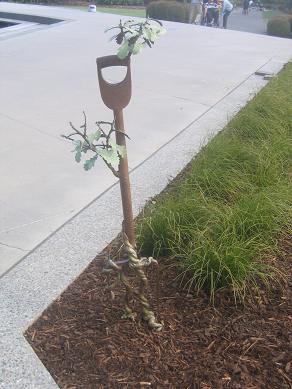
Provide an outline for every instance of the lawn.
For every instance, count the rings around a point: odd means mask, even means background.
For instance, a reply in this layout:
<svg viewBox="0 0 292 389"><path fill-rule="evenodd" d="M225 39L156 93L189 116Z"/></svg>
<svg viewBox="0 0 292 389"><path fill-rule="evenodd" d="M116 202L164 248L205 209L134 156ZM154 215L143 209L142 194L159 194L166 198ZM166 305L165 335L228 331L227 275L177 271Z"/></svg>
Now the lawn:
<svg viewBox="0 0 292 389"><path fill-rule="evenodd" d="M99 12L108 13L126 16L141 17L145 18L146 17L146 13L145 9L133 8L112 8L104 7L106 8L98 7L97 10Z"/></svg>

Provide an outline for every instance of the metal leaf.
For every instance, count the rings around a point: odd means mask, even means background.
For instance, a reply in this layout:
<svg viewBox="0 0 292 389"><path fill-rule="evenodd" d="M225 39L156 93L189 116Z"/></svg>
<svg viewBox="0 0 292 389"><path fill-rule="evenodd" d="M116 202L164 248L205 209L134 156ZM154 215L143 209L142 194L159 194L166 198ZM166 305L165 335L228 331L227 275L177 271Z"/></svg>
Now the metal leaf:
<svg viewBox="0 0 292 389"><path fill-rule="evenodd" d="M123 44L120 47L117 54L118 58L123 59L124 59L128 56L129 52L129 45L127 40L125 40Z"/></svg>
<svg viewBox="0 0 292 389"><path fill-rule="evenodd" d="M95 162L98 157L98 155L95 155L95 156L85 161L84 165L84 169L87 171L91 169L95 164Z"/></svg>
<svg viewBox="0 0 292 389"><path fill-rule="evenodd" d="M102 158L108 163L115 168L117 168L119 164L120 160L119 155L117 150L112 148L113 149L105 149L97 150L98 155Z"/></svg>

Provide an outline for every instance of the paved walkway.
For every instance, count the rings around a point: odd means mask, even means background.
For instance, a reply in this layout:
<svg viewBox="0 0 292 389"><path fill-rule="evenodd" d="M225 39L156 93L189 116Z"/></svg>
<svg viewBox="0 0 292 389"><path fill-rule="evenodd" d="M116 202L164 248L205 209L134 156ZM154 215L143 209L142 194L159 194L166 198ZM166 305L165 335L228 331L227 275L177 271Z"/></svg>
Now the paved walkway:
<svg viewBox="0 0 292 389"><path fill-rule="evenodd" d="M228 29L241 31L259 34L266 34L266 20L263 19L262 15L262 11L254 10L250 10L249 15L242 15L242 8L238 8L233 11L229 17L228 22Z"/></svg>
<svg viewBox="0 0 292 389"><path fill-rule="evenodd" d="M116 180L100 161L94 170L86 172L74 163L70 145L60 138L60 134L68 131L68 123L70 119L77 125L82 123L82 110L86 110L89 124L99 120L111 120L111 112L104 107L99 96L94 58L115 52L116 47L108 43L109 37L104 34L105 29L119 22L120 16L100 13L95 14L60 8L16 4L0 2L0 11L32 14L61 18L67 22L40 28L35 26L31 33L0 34L0 66L1 70L0 101L0 136L2 140L0 148L0 173L1 181L0 204L0 274L7 270L58 228L111 186ZM176 23L166 23L168 32L154 47L133 59L133 98L124 115L131 140L129 144L130 168L136 167L185 128L206 112L269 60L287 60L292 54L291 42L287 40L227 30L209 28ZM118 75L110 74L111 80L117 79ZM236 12L229 19L240 17Z"/></svg>

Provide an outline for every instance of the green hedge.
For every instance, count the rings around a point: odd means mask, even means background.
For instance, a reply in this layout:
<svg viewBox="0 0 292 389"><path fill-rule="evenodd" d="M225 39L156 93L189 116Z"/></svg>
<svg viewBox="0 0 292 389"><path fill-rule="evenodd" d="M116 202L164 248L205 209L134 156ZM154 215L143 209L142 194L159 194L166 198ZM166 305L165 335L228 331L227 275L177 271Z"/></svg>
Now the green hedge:
<svg viewBox="0 0 292 389"><path fill-rule="evenodd" d="M150 3L147 7L147 15L151 18L162 20L181 22L187 23L189 19L189 5L175 1L168 1L162 0L160 1L154 1Z"/></svg>
<svg viewBox="0 0 292 389"><path fill-rule="evenodd" d="M85 6L89 4L104 5L112 5L139 6L144 6L144 0L93 0L89 2L90 1L68 0L14 0L9 0L12 2L30 3L35 4L48 4L55 5L53 4L62 5L83 5Z"/></svg>
<svg viewBox="0 0 292 389"><path fill-rule="evenodd" d="M144 5L144 0L97 0L92 2L98 5L120 5L135 6L139 6Z"/></svg>
<svg viewBox="0 0 292 389"><path fill-rule="evenodd" d="M278 16L268 21L267 26L267 34L270 35L281 37L292 37L292 16Z"/></svg>
<svg viewBox="0 0 292 389"><path fill-rule="evenodd" d="M287 18L289 22L290 26L290 33L292 33L292 14L290 15L288 15Z"/></svg>
<svg viewBox="0 0 292 389"><path fill-rule="evenodd" d="M270 9L277 9L285 11L291 11L292 9L292 0L261 0L261 2L265 8Z"/></svg>

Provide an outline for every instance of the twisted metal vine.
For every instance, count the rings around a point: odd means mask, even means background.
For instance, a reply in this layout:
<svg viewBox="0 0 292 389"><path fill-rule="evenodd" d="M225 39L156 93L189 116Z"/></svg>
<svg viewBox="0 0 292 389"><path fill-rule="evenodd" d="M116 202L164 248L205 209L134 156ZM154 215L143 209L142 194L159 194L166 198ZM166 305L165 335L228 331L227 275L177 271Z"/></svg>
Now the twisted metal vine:
<svg viewBox="0 0 292 389"><path fill-rule="evenodd" d="M152 264L158 265L158 263L153 257L145 257L139 258L135 249L131 244L123 228L122 236L124 253L127 259L125 260L115 262L109 256L105 261L103 269L105 273L114 271L118 273L119 280L121 281L125 288L126 293L125 298L124 313L122 318L127 318L134 320L136 316L130 305L132 295L140 303L142 310L142 317L151 329L155 331L161 331L163 327L163 324L158 322L153 311L151 309L149 301L145 294L145 292L148 286L148 280L143 268ZM138 290L131 285L125 273L123 266L124 264L128 265L129 269L133 270L140 281L140 285Z"/></svg>
<svg viewBox="0 0 292 389"><path fill-rule="evenodd" d="M151 309L150 305L145 293L148 285L148 280L143 268L153 263L157 265L157 261L151 257L147 258L143 257L139 259L136 249L130 242L126 234L123 225L122 236L124 253L127 260L119 261L113 261L109 255L104 264L103 272L116 272L119 279L125 287L125 312L123 316L125 318L135 319L135 313L131 307L132 296L140 303L142 311L143 318L151 329L155 331L161 331L164 325L157 321L154 313ZM61 135L66 139L74 143L75 160L78 164L86 153L90 153L91 157L87 159L84 164L84 169L89 171L94 165L99 156L115 176L122 180L121 166L120 162L126 157L126 147L117 143L111 136L120 132L115 125L115 121L111 122L106 122L102 121L96 122L97 129L90 133L88 133L86 116L84 111L84 123L78 130L70 121L70 126L73 132L68 135ZM129 20L107 30L116 30L111 39L116 41L119 46L117 54L119 59L123 59L139 53L143 48L147 46L151 48L158 37L166 32L160 21L147 18L146 20L138 22L133 20ZM125 265L134 272L140 283L138 288L132 287L125 272ZM124 136L128 137L123 131Z"/></svg>

